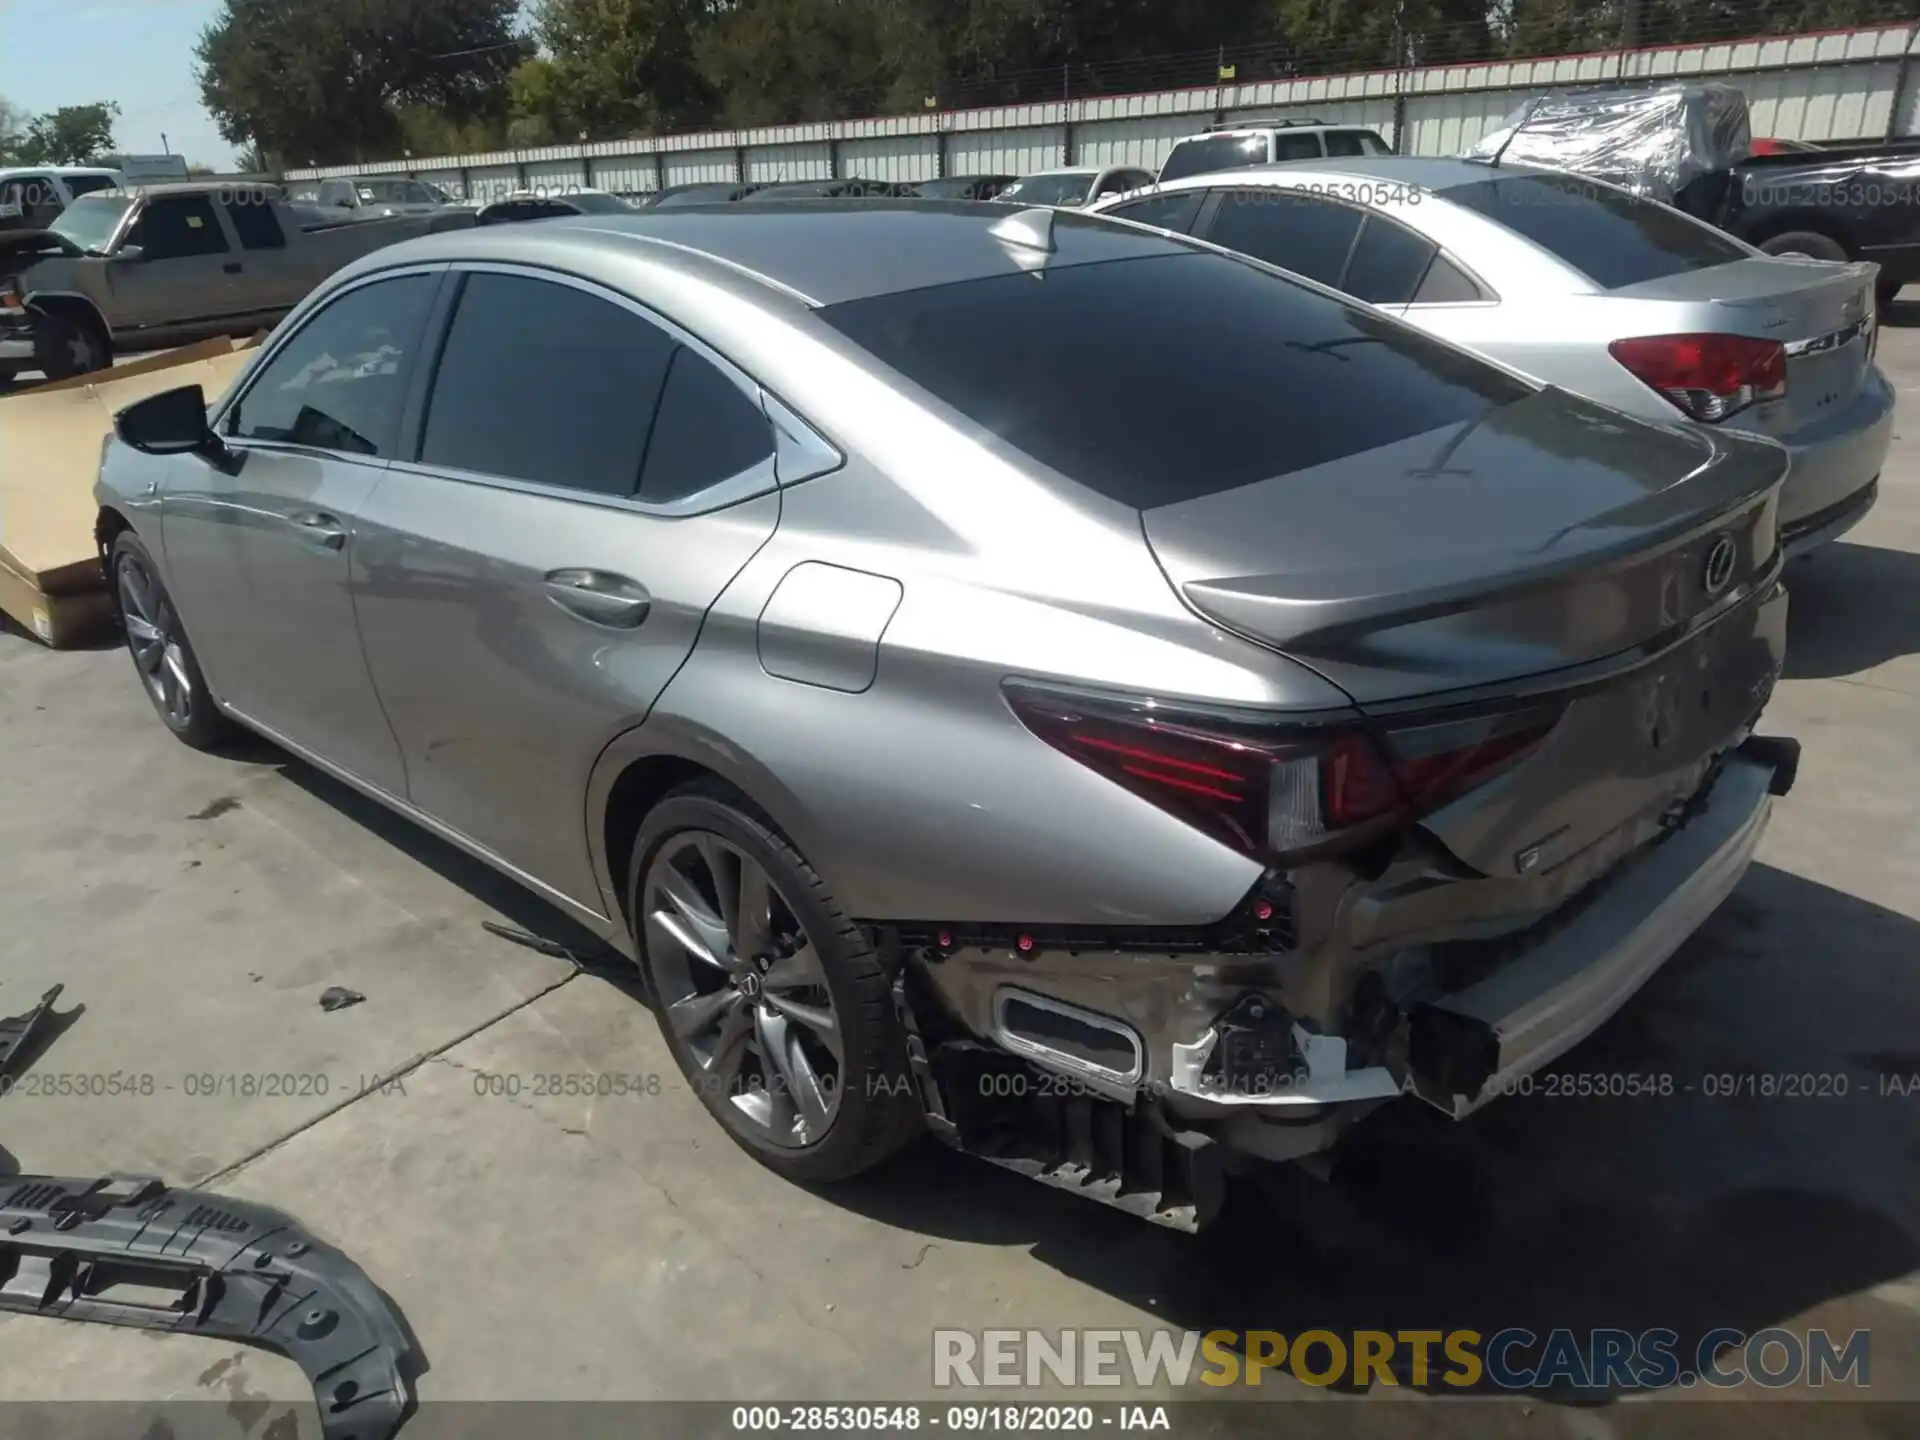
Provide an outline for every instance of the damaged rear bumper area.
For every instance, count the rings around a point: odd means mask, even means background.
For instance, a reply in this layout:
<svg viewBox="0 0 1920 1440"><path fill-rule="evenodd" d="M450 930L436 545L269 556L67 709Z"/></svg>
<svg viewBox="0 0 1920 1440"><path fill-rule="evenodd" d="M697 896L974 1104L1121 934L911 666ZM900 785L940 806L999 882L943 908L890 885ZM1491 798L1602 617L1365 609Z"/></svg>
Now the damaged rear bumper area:
<svg viewBox="0 0 1920 1440"><path fill-rule="evenodd" d="M9 1177L0 1207L0 1311L215 1337L265 1348L293 1359L313 1385L323 1435L329 1440L388 1440L410 1414L418 1353L402 1317L362 1270L350 1258L313 1237L282 1211L209 1193L171 1189L156 1178L118 1176L92 1179L23 1175Z"/></svg>
<svg viewBox="0 0 1920 1440"><path fill-rule="evenodd" d="M1772 799L1792 786L1798 743L1752 737L1723 756L1680 816L1551 913L1488 938L1453 942L1473 963L1443 968L1444 983L1371 1010L1344 1000L1313 1016L1289 1008L1285 975L1293 958L1285 882L1272 879L1220 936L1183 954L1142 936L1117 949L1041 934L896 936L908 953L898 997L916 1071L934 1130L962 1149L1179 1229L1199 1229L1219 1206L1225 1174L1250 1162L1296 1160L1326 1149L1367 1109L1408 1094L1460 1118L1568 1051L1612 1016L1717 908L1745 874L1767 825ZM1402 955L1366 954L1358 960L1376 972L1391 971Z"/></svg>

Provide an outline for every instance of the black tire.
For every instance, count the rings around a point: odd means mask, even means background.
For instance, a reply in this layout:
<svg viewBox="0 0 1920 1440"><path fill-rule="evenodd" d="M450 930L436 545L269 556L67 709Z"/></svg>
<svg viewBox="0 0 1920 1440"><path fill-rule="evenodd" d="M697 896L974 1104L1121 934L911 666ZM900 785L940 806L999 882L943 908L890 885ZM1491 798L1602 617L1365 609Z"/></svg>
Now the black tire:
<svg viewBox="0 0 1920 1440"><path fill-rule="evenodd" d="M787 1178L804 1183L846 1180L876 1166L924 1132L924 1119L907 1064L905 1039L892 1003L892 977L859 928L840 911L818 875L772 822L730 787L714 780L693 782L674 790L648 813L636 838L628 883L629 911L644 983L665 1040L688 1083L731 1138L757 1160ZM649 957L645 908L650 870L674 841L701 832L719 837L758 864L816 952L838 1020L842 1050L836 1111L824 1136L799 1148L774 1144L742 1120L730 1097L711 1085L669 1020L654 959Z"/></svg>
<svg viewBox="0 0 1920 1440"><path fill-rule="evenodd" d="M112 362L111 347L96 325L78 317L59 314L44 314L36 328L36 363L47 380L56 381L109 368Z"/></svg>
<svg viewBox="0 0 1920 1440"><path fill-rule="evenodd" d="M237 728L219 708L206 683L189 639L148 551L132 530L118 534L109 551L109 576L139 680L162 723L182 742L198 750L213 750L235 735ZM154 642L135 634L143 621L159 629L160 664L169 674L157 680L143 656ZM150 599L151 616L136 616L128 600L129 568L136 572ZM175 689L186 698L184 707L174 707L169 700ZM177 671L169 668L177 660Z"/></svg>
<svg viewBox="0 0 1920 1440"><path fill-rule="evenodd" d="M1828 235L1811 231L1790 231L1768 238L1758 246L1766 254L1777 256L1799 255L1823 261L1845 262L1849 257L1845 247Z"/></svg>
<svg viewBox="0 0 1920 1440"><path fill-rule="evenodd" d="M1883 312L1893 306L1904 286L1904 282L1897 279L1883 277L1876 281L1876 309Z"/></svg>

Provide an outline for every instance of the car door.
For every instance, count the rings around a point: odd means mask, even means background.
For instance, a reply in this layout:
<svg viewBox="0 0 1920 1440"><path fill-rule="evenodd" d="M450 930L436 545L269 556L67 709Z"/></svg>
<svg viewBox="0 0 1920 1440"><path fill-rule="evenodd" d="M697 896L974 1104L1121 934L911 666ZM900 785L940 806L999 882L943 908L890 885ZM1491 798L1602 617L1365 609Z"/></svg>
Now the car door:
<svg viewBox="0 0 1920 1440"><path fill-rule="evenodd" d="M194 455L175 459L162 498L162 534L170 585L213 691L255 723L360 781L402 798L406 783L399 749L382 713L364 661L350 580L361 513L396 451L407 387L419 354L441 271L425 268L361 282L326 299L257 364L214 422L238 462L222 467Z"/></svg>
<svg viewBox="0 0 1920 1440"><path fill-rule="evenodd" d="M145 202L106 270L116 328L149 329L219 323L245 309L245 300L234 284L242 265L208 193L152 196Z"/></svg>
<svg viewBox="0 0 1920 1440"><path fill-rule="evenodd" d="M309 274L288 246L287 237L272 198L264 191L235 190L221 197L220 207L239 244L238 271L232 281L234 303L242 308L244 318L253 323L271 323L293 308L311 287Z"/></svg>
<svg viewBox="0 0 1920 1440"><path fill-rule="evenodd" d="M413 805L539 885L594 912L601 908L583 827L586 786L593 762L612 737L640 722L691 649L709 605L773 531L778 515L771 428L752 381L642 305L580 280L507 266L475 266L463 277L408 460L395 462L369 504L355 542L355 585L369 670L403 752Z"/></svg>

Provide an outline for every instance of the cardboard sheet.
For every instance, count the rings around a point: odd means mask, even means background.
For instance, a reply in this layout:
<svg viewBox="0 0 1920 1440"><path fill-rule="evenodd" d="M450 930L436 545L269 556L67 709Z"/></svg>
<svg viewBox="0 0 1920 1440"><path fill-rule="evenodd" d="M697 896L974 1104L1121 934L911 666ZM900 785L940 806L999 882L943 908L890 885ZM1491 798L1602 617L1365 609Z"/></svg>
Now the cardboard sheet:
<svg viewBox="0 0 1920 1440"><path fill-rule="evenodd" d="M72 379L35 386L0 397L0 609L47 644L58 647L86 642L109 619L113 609L96 551L94 529L97 510L93 495L103 446L117 412L133 402L178 386L199 383L211 403L234 382L258 341L258 336L242 341L217 338Z"/></svg>

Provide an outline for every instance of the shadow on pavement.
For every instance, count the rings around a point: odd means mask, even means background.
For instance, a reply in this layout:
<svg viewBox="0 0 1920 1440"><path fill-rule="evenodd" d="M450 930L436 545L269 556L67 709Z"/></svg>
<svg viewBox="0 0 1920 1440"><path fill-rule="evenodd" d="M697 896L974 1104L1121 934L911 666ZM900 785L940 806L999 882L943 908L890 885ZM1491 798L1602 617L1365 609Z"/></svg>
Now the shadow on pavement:
<svg viewBox="0 0 1920 1440"><path fill-rule="evenodd" d="M1844 679L1896 658L1920 652L1920 554L1840 540L1789 564L1785 579L1789 594L1789 631L1784 673L1790 679Z"/></svg>
<svg viewBox="0 0 1920 1440"><path fill-rule="evenodd" d="M873 1218L933 1238L1028 1248L1037 1260L1187 1330L1479 1330L1673 1329L1684 1371L1702 1334L1723 1325L1751 1333L1920 1268L1920 1229L1909 1197L1920 1192L1920 1096L1883 1095L1883 1074L1920 1075L1911 956L1920 952L1920 923L1768 866L1756 866L1734 898L1614 1020L1545 1075L1673 1076L1671 1098L1561 1098L1541 1093L1503 1099L1461 1124L1409 1101L1380 1110L1349 1137L1330 1185L1284 1170L1269 1184L1239 1180L1218 1225L1197 1237L1174 1234L927 1144L830 1197ZM1809 1076L1812 1095L1770 1098L1746 1094L1744 1077Z"/></svg>

